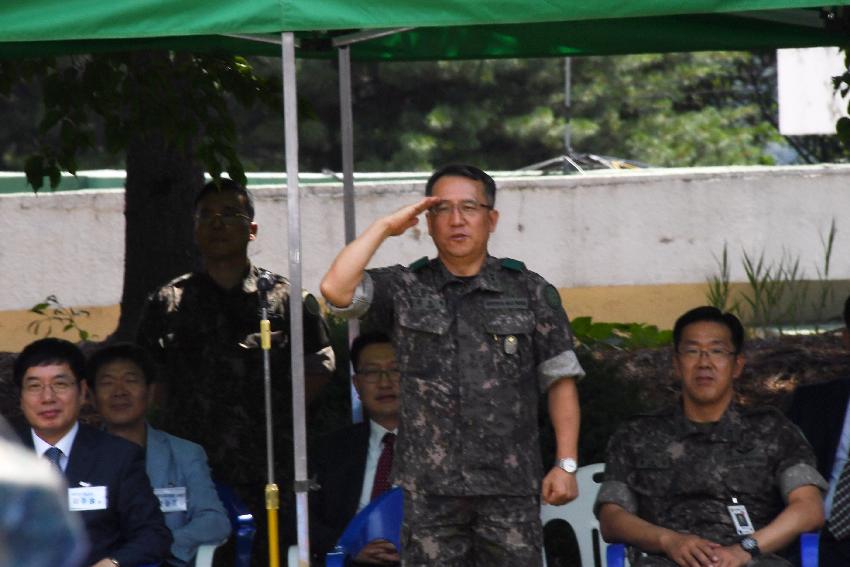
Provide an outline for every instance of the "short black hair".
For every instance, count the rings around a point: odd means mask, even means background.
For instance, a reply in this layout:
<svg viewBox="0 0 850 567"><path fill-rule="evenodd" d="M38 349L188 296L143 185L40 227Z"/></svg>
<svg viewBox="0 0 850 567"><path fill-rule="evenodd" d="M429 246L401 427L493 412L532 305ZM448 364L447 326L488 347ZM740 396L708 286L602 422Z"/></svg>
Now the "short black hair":
<svg viewBox="0 0 850 567"><path fill-rule="evenodd" d="M739 319L734 315L727 312L725 313L713 306L702 306L690 310L678 318L674 326L673 332L674 348L678 352L679 345L681 340L684 328L694 323L701 322L714 322L725 326L730 330L732 342L735 349L735 354L741 353L744 345L744 329Z"/></svg>
<svg viewBox="0 0 850 567"><path fill-rule="evenodd" d="M850 296L848 296L844 304L843 316L845 325L850 330Z"/></svg>
<svg viewBox="0 0 850 567"><path fill-rule="evenodd" d="M105 365L118 360L130 361L140 368L144 376L146 384L154 382L156 378L156 369L144 348L132 343L116 343L102 348L95 352L89 359L86 368L86 372L90 386L94 391L97 385L96 380L97 372Z"/></svg>
<svg viewBox="0 0 850 567"><path fill-rule="evenodd" d="M370 345L380 343L392 343L391 339L385 333L379 332L367 332L356 337L350 348L350 359L355 371L359 371L360 355L365 348Z"/></svg>
<svg viewBox="0 0 850 567"><path fill-rule="evenodd" d="M219 178L206 183L196 196L193 205L193 209L197 210L199 203L209 194L221 192L230 192L244 197L245 205L245 211L253 222L255 213L253 197L244 186L237 182L227 178Z"/></svg>
<svg viewBox="0 0 850 567"><path fill-rule="evenodd" d="M482 183L487 201L487 204L492 207L495 206L496 194L496 184L492 177L481 169L474 166L463 164L451 164L440 168L431 175L426 184L426 188L425 192L426 196L431 196L433 192L433 187L440 178L447 176L463 177L469 179Z"/></svg>
<svg viewBox="0 0 850 567"><path fill-rule="evenodd" d="M63 339L49 337L34 341L25 347L15 360L13 367L13 382L20 389L22 385L22 380L28 369L33 367L67 363L78 382L85 380L85 358L81 350L75 344Z"/></svg>

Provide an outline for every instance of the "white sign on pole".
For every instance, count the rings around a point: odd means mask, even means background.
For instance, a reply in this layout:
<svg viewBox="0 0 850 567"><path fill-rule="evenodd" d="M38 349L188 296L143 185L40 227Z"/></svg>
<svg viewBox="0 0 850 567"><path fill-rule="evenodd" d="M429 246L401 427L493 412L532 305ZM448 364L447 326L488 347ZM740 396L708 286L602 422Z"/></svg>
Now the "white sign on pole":
<svg viewBox="0 0 850 567"><path fill-rule="evenodd" d="M838 48L785 49L777 50L779 129L782 135L792 135L834 134L836 121L843 116L847 116L847 99L843 100L833 88L832 77L844 73L844 57Z"/></svg>

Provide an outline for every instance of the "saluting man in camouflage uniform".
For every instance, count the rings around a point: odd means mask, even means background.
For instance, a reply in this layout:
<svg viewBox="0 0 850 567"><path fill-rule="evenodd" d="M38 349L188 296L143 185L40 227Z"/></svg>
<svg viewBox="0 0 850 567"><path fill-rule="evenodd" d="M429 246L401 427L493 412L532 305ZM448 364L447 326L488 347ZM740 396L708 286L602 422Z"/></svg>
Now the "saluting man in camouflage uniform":
<svg viewBox="0 0 850 567"><path fill-rule="evenodd" d="M707 306L691 310L678 319L674 328L674 371L681 385L681 403L663 411L634 418L623 425L610 440L605 475L595 506L605 540L628 543L644 553L643 557L633 552L632 564L640 567L676 565L694 567L787 566L791 563L775 554L792 544L801 533L817 529L823 522L821 492L827 485L816 469L813 452L796 428L778 411L768 407L744 408L734 402L733 382L741 375L745 361L742 353L744 330L736 317Z"/></svg>
<svg viewBox="0 0 850 567"><path fill-rule="evenodd" d="M486 244L500 217L494 208L496 185L490 176L476 167L456 165L437 170L426 183L426 198L377 221L339 254L320 286L335 311L348 316L367 315L369 325L392 335L401 371L401 420L394 464L394 481L404 488L405 500L402 552L403 565L480 566L529 566L541 563L539 501L541 472L537 433L538 392L548 393L549 408L556 435L560 464L547 472L542 484L542 498L549 503L562 504L578 496L575 478L579 411L575 380L584 374L574 354L568 320L556 289L516 260L489 257ZM429 231L438 251L436 260L424 258L410 265L368 270L364 269L385 238L400 235L417 223L419 214L426 211Z"/></svg>
<svg viewBox="0 0 850 567"><path fill-rule="evenodd" d="M233 485L262 524L265 518L263 490L266 479L263 370L259 331L261 307L257 281L265 272L274 282L268 296L272 337L271 360L275 440L276 478L284 492L292 475L291 396L289 342L290 285L285 278L252 265L247 254L249 243L257 237L253 200L244 187L233 181L224 179L207 183L195 200L195 239L203 260L203 270L182 275L153 292L146 305L136 340L147 349L158 364L165 388L164 405L155 417L158 425L168 432L197 442L206 449L215 480ZM303 296L305 362L308 398L328 380L334 364L326 327L314 297ZM258 534L265 537L265 528Z"/></svg>

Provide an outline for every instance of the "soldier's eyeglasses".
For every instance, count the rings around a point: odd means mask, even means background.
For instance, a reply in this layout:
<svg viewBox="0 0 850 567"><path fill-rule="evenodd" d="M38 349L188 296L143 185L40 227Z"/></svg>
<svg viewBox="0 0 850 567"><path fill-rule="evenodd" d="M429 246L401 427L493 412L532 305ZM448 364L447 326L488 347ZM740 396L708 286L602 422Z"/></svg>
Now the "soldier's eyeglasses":
<svg viewBox="0 0 850 567"><path fill-rule="evenodd" d="M251 221L250 217L246 214L233 211L227 211L216 213L206 212L197 212L194 217L196 223L200 225L211 225L216 219L220 219L221 223L227 226L232 226Z"/></svg>
<svg viewBox="0 0 850 567"><path fill-rule="evenodd" d="M688 347L678 351L679 356L686 360L693 362L701 359L704 353L712 363L721 364L728 362L730 358L738 353L720 348L715 348L704 350L693 347Z"/></svg>
<svg viewBox="0 0 850 567"><path fill-rule="evenodd" d="M381 379L385 378L392 382L396 382L400 380L401 373L397 370L381 369L367 369L357 372L358 376L367 383L372 384L378 383Z"/></svg>
<svg viewBox="0 0 850 567"><path fill-rule="evenodd" d="M443 201L432 207L428 210L437 217L450 217L456 209L464 218L469 218L474 217L482 213L486 210L490 210L494 207L481 203L475 200L466 200L456 204L447 201Z"/></svg>

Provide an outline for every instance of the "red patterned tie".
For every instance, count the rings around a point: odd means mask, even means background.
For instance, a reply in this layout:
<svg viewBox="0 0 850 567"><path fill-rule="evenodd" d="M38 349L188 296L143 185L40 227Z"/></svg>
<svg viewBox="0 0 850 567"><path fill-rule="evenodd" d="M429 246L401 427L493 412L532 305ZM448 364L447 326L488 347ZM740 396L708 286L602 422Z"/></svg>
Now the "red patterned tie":
<svg viewBox="0 0 850 567"><path fill-rule="evenodd" d="M378 496L390 488L389 478L394 454L394 444L396 435L392 433L386 433L382 439L382 450L377 465L375 477L371 494L371 500L373 500Z"/></svg>

